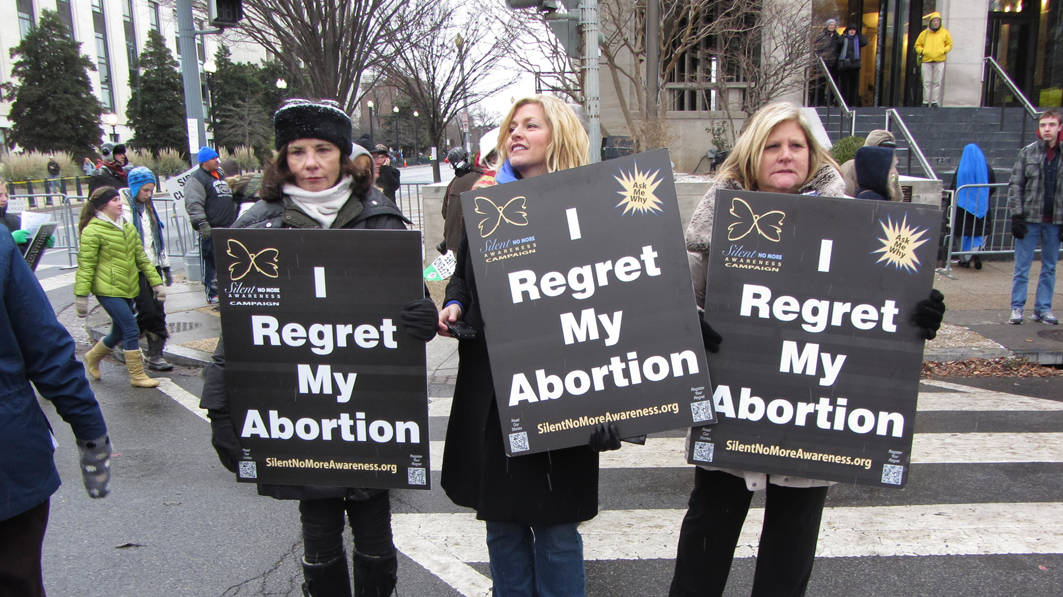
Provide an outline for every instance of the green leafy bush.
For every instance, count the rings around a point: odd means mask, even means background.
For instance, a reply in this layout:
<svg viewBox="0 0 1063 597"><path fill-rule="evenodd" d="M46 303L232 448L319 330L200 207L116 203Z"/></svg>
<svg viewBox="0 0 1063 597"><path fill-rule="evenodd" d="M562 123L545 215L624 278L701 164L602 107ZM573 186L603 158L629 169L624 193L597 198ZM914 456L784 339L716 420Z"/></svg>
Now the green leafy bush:
<svg viewBox="0 0 1063 597"><path fill-rule="evenodd" d="M834 144L830 151L835 160L841 165L854 157L857 150L865 144L865 138L858 136L850 136L841 139Z"/></svg>

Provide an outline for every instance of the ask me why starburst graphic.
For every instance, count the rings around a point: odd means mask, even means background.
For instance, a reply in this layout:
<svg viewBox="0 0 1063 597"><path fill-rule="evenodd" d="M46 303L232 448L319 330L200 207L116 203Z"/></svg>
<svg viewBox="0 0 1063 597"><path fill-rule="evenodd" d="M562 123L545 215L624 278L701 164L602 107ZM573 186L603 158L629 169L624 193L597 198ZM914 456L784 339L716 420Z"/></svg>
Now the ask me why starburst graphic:
<svg viewBox="0 0 1063 597"><path fill-rule="evenodd" d="M926 228L908 227L906 217L899 223L895 223L889 216L885 222L880 220L880 224L885 236L877 239L883 245L871 254L880 253L880 257L876 263L885 263L898 269L916 273L921 265L915 251L928 241Z"/></svg>
<svg viewBox="0 0 1063 597"><path fill-rule="evenodd" d="M662 181L658 176L661 171L657 170L651 173L640 171L635 163L633 174L620 170L620 176L613 176L623 188L616 192L623 197L614 207L624 207L622 214L626 215L630 213L661 213L661 201L654 193Z"/></svg>

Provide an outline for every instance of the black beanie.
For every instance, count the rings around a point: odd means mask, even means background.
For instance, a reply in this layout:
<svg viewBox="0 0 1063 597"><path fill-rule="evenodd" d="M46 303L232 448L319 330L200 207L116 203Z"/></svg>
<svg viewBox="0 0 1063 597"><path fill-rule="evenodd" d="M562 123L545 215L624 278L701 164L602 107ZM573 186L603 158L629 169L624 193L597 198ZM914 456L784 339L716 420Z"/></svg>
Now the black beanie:
<svg viewBox="0 0 1063 597"><path fill-rule="evenodd" d="M868 189L881 195L885 198L889 199L889 174L893 163L894 149L889 147L871 146L866 146L858 149L855 155L854 162L859 190Z"/></svg>
<svg viewBox="0 0 1063 597"><path fill-rule="evenodd" d="M297 139L310 138L321 139L335 144L343 156L350 156L352 141L352 127L350 118L343 111L337 102L330 100L289 99L276 111L273 117L275 132L275 145L277 149Z"/></svg>

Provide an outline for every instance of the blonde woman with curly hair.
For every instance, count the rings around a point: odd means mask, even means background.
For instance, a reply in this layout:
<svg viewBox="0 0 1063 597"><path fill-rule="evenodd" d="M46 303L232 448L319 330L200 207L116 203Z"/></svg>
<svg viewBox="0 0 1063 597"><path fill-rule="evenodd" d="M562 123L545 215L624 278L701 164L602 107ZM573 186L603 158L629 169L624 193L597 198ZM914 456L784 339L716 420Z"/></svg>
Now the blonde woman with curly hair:
<svg viewBox="0 0 1063 597"><path fill-rule="evenodd" d="M695 482L680 532L670 597L711 596L723 594L739 536L755 491L766 491L765 507L753 585L752 596L804 595L813 567L822 512L830 482L788 475L706 467L695 468ZM732 152L718 170L718 176L695 209L686 232L686 245L697 305L705 307L706 275L716 197L719 190L740 190L809 195L808 209L817 209L816 196L845 197L845 184L834 159L816 140L801 110L793 104L778 102L763 107L750 117ZM943 297L936 291L918 305L913 321L929 340L939 327L944 310ZM714 352L720 349L722 338L702 321L707 350Z"/></svg>
<svg viewBox="0 0 1063 597"><path fill-rule="evenodd" d="M448 325L461 320L475 331L475 337L459 340L459 369L445 443L441 484L453 503L475 509L478 518L486 522L488 549L495 596L576 596L585 595L585 575L579 523L595 517L598 507L598 451L616 446L587 445L509 458L505 455L484 329L467 236L463 231L458 253L458 265L447 287L444 309L440 312L438 333L449 336ZM496 176L485 175L473 188L516 181L587 164L589 143L587 135L573 110L556 98L541 95L518 100L502 122L496 148L499 162Z"/></svg>

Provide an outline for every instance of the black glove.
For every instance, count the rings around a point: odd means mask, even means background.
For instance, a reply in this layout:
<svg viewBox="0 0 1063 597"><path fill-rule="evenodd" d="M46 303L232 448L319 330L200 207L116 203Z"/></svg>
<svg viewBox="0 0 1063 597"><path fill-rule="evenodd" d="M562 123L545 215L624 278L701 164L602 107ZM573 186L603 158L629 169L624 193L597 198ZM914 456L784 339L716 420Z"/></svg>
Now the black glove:
<svg viewBox="0 0 1063 597"><path fill-rule="evenodd" d="M173 280L170 267L169 266L161 268L162 276L164 280L165 286L169 287L172 286Z"/></svg>
<svg viewBox="0 0 1063 597"><path fill-rule="evenodd" d="M209 410L208 414L211 424L212 437L211 442L223 466L228 470L235 473L242 453L237 434L227 411L215 410Z"/></svg>
<svg viewBox="0 0 1063 597"><path fill-rule="evenodd" d="M199 234L205 239L209 240L211 239L212 229L208 222L202 222L198 229Z"/></svg>
<svg viewBox="0 0 1063 597"><path fill-rule="evenodd" d="M618 431L614 423L609 422L607 423L598 423L591 435L588 444L591 449L596 452L600 452L616 450L621 447Z"/></svg>
<svg viewBox="0 0 1063 597"><path fill-rule="evenodd" d="M699 313L699 318L704 346L707 351L711 353L716 353L719 351L722 338L710 325L701 318Z"/></svg>
<svg viewBox="0 0 1063 597"><path fill-rule="evenodd" d="M80 466L85 488L90 497L95 499L105 497L109 492L111 446L107 435L93 440L77 440L76 442L80 455Z"/></svg>
<svg viewBox="0 0 1063 597"><path fill-rule="evenodd" d="M404 305L399 315L399 320L404 326L406 333L416 339L427 342L436 336L438 325L438 312L433 301L428 298L423 298L412 301Z"/></svg>
<svg viewBox="0 0 1063 597"><path fill-rule="evenodd" d="M943 294L936 289L932 289L929 298L923 300L916 304L915 311L911 318L912 323L921 328L921 333L924 339L930 340L935 338L937 331L940 327L946 308Z"/></svg>
<svg viewBox="0 0 1063 597"><path fill-rule="evenodd" d="M1023 216L1012 216L1011 232L1016 239L1023 239L1027 233L1027 226Z"/></svg>

